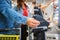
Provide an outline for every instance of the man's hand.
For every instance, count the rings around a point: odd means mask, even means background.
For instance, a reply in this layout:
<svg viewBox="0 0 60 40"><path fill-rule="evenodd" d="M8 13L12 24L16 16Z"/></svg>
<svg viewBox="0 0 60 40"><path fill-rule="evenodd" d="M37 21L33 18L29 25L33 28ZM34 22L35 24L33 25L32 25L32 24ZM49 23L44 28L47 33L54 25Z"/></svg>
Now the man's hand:
<svg viewBox="0 0 60 40"><path fill-rule="evenodd" d="M32 28L34 28L40 24L41 23L33 18L28 18L27 21L27 25Z"/></svg>

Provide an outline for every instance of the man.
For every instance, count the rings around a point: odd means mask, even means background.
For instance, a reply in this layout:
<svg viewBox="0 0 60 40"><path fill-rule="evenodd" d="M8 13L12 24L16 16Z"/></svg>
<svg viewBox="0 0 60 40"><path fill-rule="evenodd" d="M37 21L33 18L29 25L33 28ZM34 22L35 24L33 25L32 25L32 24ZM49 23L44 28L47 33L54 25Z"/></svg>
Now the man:
<svg viewBox="0 0 60 40"><path fill-rule="evenodd" d="M0 28L4 29L7 28L13 28L13 25L15 21L20 24L23 23L21 24L26 24L30 27L34 28L40 24L40 22L32 18L30 18L23 16L14 10L12 8L11 1L13 0L0 0Z"/></svg>

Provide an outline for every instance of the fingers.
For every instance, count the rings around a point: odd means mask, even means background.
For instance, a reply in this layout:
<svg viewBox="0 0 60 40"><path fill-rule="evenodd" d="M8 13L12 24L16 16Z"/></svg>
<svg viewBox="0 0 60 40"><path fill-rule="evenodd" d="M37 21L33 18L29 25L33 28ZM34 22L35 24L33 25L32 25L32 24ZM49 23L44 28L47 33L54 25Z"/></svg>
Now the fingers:
<svg viewBox="0 0 60 40"><path fill-rule="evenodd" d="M36 24L40 24L40 22L33 18L32 21L32 23Z"/></svg>
<svg viewBox="0 0 60 40"><path fill-rule="evenodd" d="M34 19L33 22L35 24L40 24L40 22Z"/></svg>
<svg viewBox="0 0 60 40"><path fill-rule="evenodd" d="M36 27L41 23L38 21L33 18L28 18L27 23L28 26L34 28Z"/></svg>
<svg viewBox="0 0 60 40"><path fill-rule="evenodd" d="M30 24L31 26L30 27L34 28L38 25L32 23Z"/></svg>

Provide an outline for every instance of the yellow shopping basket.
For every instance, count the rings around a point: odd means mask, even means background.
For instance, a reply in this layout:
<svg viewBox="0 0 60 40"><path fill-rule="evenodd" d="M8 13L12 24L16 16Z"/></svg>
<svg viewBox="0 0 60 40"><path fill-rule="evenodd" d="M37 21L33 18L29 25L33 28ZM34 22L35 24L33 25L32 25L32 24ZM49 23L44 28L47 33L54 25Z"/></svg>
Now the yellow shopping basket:
<svg viewBox="0 0 60 40"><path fill-rule="evenodd" d="M19 38L19 35L6 35L0 34L0 40L19 40L20 36Z"/></svg>

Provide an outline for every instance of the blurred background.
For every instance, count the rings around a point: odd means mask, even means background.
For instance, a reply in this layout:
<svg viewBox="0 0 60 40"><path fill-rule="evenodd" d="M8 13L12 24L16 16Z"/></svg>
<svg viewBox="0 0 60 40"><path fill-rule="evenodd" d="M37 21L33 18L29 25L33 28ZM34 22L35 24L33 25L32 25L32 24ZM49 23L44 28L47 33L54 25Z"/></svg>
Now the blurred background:
<svg viewBox="0 0 60 40"><path fill-rule="evenodd" d="M11 35L9 34L9 36L14 37L15 36L16 37L16 40L60 40L60 18L59 17L60 17L60 0L24 0L24 2L26 5L27 6L28 12L29 14L28 17L35 17L35 19L39 20L39 21L42 22L42 26L41 25L37 26L37 28L34 29L27 27L26 28L23 28L25 30L21 31L23 29L20 27L20 29L17 24L15 28L12 29L17 32L16 32L11 33ZM15 7L17 7L17 0L12 0L12 9L14 9L16 11L15 9ZM12 38L11 40L15 40L15 39ZM8 40L8 38L5 39ZM17 12L19 12L18 10ZM42 17L40 18L40 16ZM42 21L40 21L40 20L42 20ZM24 33L22 33L23 31ZM24 34L23 36L22 34ZM11 36L12 34L13 36ZM7 29L10 30L10 29ZM17 30L14 30L17 29ZM21 11L21 10L20 10ZM42 18L42 19L41 19ZM42 21L43 21L43 22ZM17 28L18 27L18 28ZM4 36L4 35L3 35ZM16 35L16 36L15 36ZM4 37L3 37L4 38ZM0 38L1 39L1 38Z"/></svg>
<svg viewBox="0 0 60 40"><path fill-rule="evenodd" d="M60 0L54 0L51 2L50 3L51 0L24 0L24 1L28 7L30 14L29 16L31 17L35 15L35 14L34 10L35 11L34 7L36 6L41 9L42 14L44 19L49 22L48 30L46 31L45 32L45 40L60 40L60 21L59 16L60 18L59 14L60 10L59 12L60 4L59 5ZM26 40L34 40L35 39L33 35L35 33L32 32L27 38ZM13 0L12 3L13 8L15 8L13 7L17 5L16 0ZM28 30L28 34L31 30L31 28L28 28L27 32ZM35 2L35 3L34 4L34 2ZM37 14L38 14L38 13L37 12ZM39 37L38 36L38 38L39 38ZM36 40L37 40L37 39L36 38Z"/></svg>

